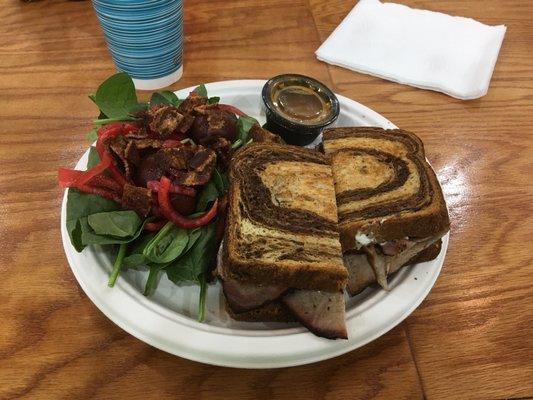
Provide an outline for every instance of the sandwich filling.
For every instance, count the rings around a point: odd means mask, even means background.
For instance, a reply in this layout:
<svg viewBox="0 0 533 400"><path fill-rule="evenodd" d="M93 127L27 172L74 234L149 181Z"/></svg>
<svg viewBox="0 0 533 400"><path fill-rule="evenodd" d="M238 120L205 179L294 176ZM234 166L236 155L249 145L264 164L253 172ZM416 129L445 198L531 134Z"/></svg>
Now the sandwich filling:
<svg viewBox="0 0 533 400"><path fill-rule="evenodd" d="M441 234L433 237L422 239L407 238L398 240L393 240L378 244L375 243L362 246L358 252L348 252L344 254L343 258L349 274L347 288L348 293L353 296L358 293L371 284L376 282L386 290L389 290L387 277L399 270L403 266L410 263L416 256L436 243L440 240Z"/></svg>

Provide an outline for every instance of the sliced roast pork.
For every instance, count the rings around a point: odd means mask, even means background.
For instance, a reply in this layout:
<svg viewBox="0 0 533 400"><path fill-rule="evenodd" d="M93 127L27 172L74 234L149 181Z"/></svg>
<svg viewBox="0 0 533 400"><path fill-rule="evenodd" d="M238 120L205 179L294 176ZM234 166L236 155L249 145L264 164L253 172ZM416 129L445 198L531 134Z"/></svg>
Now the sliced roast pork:
<svg viewBox="0 0 533 400"><path fill-rule="evenodd" d="M348 270L348 281L346 289L349 295L353 296L360 292L367 287L376 281L376 276L372 267L368 261L366 254L362 253L351 253L349 254L345 254L343 258L345 265Z"/></svg>
<svg viewBox="0 0 533 400"><path fill-rule="evenodd" d="M317 335L330 339L347 339L347 332L345 322L345 304L343 292L332 292L304 290L296 290L293 292L285 295L282 300L300 322L312 332Z"/></svg>
<svg viewBox="0 0 533 400"><path fill-rule="evenodd" d="M222 282L222 287L227 300L231 308L236 312L245 312L259 307L280 297L288 288L284 286L274 285L266 285L248 284L225 278Z"/></svg>
<svg viewBox="0 0 533 400"><path fill-rule="evenodd" d="M384 289L389 290L387 277L395 272L410 261L418 254L439 240L440 237L435 238L433 237L420 240L404 240L401 244L401 251L395 250L399 247L392 248L392 245L385 244L385 249L381 244L382 249L377 248L378 245L368 245L363 248L366 254L348 254L343 257L349 274L347 289L349 294L353 296L372 283L376 282L380 284ZM388 253L393 255L384 254L384 252Z"/></svg>

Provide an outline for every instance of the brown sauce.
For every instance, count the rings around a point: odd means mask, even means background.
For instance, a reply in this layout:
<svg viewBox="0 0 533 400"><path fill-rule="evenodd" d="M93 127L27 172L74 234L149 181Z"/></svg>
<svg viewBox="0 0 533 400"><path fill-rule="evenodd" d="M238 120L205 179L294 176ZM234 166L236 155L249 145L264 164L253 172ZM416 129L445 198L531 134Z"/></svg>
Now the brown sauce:
<svg viewBox="0 0 533 400"><path fill-rule="evenodd" d="M281 83L272 89L272 102L280 114L293 121L305 124L315 124L328 117L330 112L330 105L321 93L317 92L314 88L293 83Z"/></svg>

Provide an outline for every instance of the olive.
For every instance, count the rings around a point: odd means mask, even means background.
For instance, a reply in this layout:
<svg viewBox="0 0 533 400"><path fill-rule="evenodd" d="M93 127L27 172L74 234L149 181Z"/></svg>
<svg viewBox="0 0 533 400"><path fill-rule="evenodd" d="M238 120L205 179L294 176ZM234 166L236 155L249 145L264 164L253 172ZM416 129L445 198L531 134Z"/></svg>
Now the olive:
<svg viewBox="0 0 533 400"><path fill-rule="evenodd" d="M212 109L203 114L196 116L191 129L191 133L194 141L198 143L203 144L219 137L223 137L233 142L236 134L236 127L237 119L234 114L224 110Z"/></svg>

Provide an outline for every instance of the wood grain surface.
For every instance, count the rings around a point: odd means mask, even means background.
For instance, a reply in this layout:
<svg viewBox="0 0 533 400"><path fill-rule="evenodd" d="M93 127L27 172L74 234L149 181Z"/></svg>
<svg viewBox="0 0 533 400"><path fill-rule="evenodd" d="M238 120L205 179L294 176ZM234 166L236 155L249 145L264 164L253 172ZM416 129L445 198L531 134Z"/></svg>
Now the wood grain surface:
<svg viewBox="0 0 533 400"><path fill-rule="evenodd" d="M90 2L41 1L28 4L14 0L2 2L0 32L0 169L0 399L88 399L194 399L517 399L533 397L533 286L530 280L533 262L530 240L533 233L533 153L531 134L533 124L533 1L467 0L401 0L406 5L472 17L489 24L506 24L508 28L488 94L481 99L465 102L437 93L404 86L321 63L314 58L314 51L355 4L355 0L288 0L256 1L189 0L185 2L185 75L172 89L215 80L268 77L288 71L312 75L342 94L371 107L401 127L416 132L425 141L428 157L438 173L450 208L453 232L443 271L427 299L404 323L365 347L334 359L302 367L273 370L239 370L203 365L166 354L147 345L121 330L100 313L79 288L67 264L60 241L59 218L61 192L56 181L56 168L61 165L73 165L87 147L85 136L97 111L86 96L114 69Z"/></svg>

